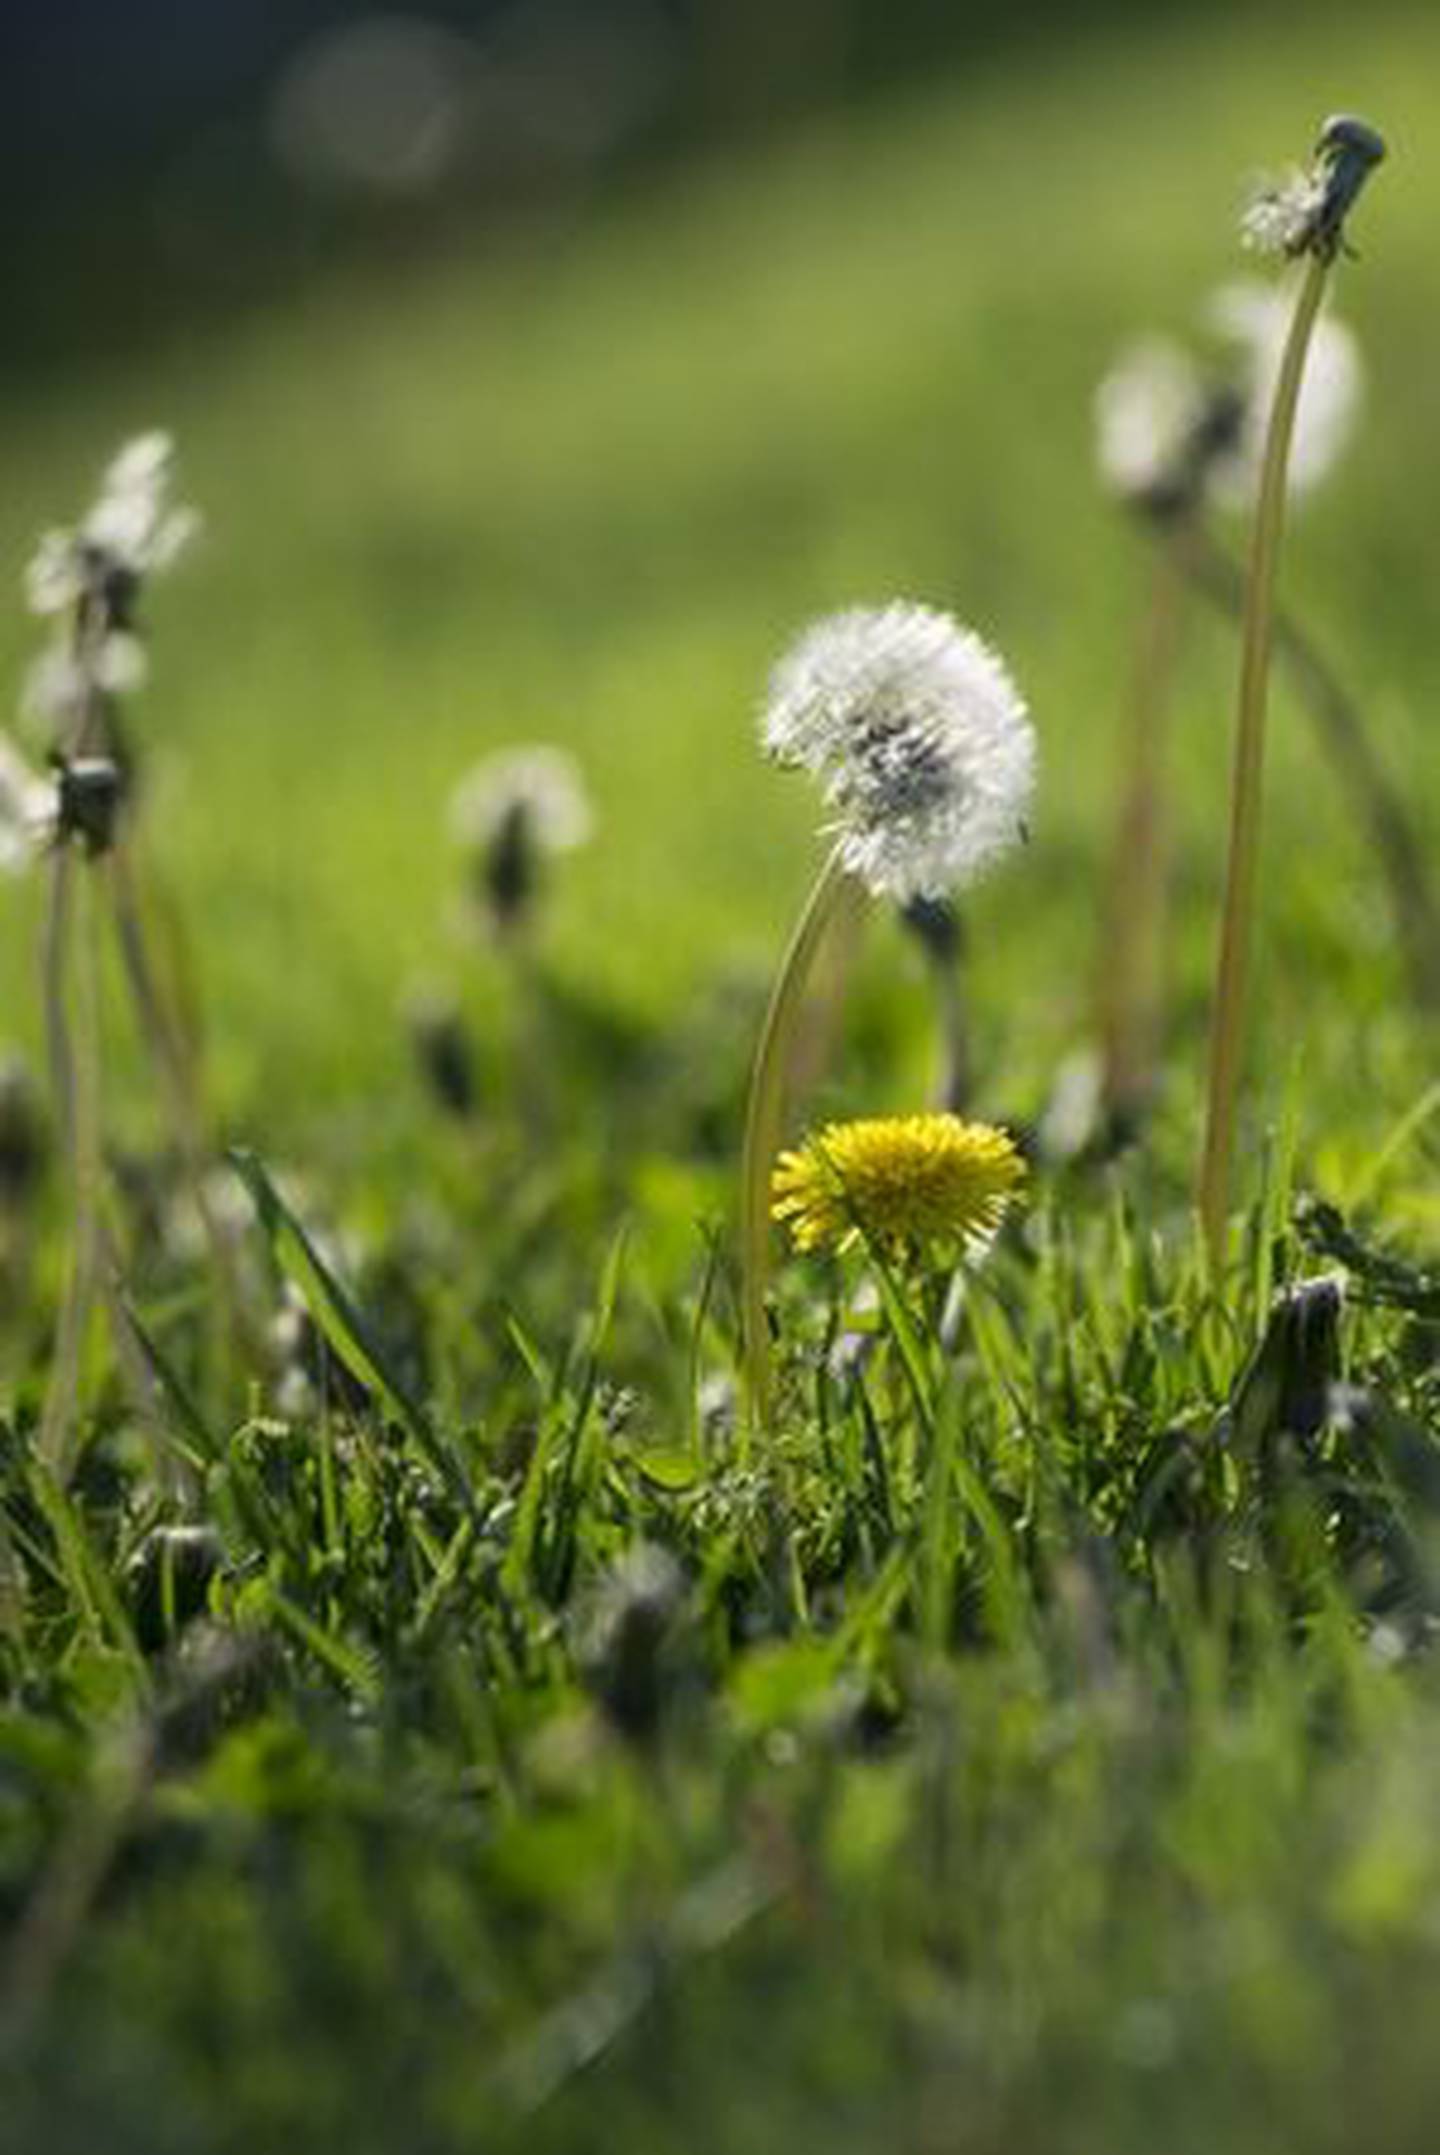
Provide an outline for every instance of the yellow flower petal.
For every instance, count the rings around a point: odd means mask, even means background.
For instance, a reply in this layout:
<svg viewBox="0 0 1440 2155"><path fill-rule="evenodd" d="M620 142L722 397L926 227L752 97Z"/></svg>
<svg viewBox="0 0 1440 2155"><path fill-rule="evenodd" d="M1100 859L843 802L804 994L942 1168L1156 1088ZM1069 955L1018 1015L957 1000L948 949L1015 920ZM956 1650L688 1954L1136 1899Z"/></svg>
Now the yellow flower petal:
<svg viewBox="0 0 1440 2155"><path fill-rule="evenodd" d="M772 1214L787 1225L797 1250L845 1249L863 1238L887 1254L907 1254L927 1244L950 1243L971 1249L982 1248L999 1226L1011 1196L1025 1176L1025 1165L1008 1134L999 1128L941 1112L831 1123L779 1158L772 1180Z"/></svg>

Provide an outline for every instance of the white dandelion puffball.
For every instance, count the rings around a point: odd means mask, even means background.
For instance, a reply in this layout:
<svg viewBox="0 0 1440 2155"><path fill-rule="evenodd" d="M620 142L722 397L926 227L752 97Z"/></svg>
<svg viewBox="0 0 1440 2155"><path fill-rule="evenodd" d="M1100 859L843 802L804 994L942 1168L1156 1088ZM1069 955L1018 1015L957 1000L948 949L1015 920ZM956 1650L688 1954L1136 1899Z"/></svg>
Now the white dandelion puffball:
<svg viewBox="0 0 1440 2155"><path fill-rule="evenodd" d="M29 609L41 616L68 612L116 571L135 580L169 569L197 533L200 520L193 508L173 503L174 447L169 435L153 430L125 444L105 471L98 496L75 529L56 528L44 533L26 570L25 587Z"/></svg>
<svg viewBox="0 0 1440 2155"><path fill-rule="evenodd" d="M460 780L451 797L450 823L457 842L468 849L483 850L515 819L523 819L530 837L542 852L559 853L586 843L593 829L593 813L579 766L572 756L555 747L537 746L501 752L480 761Z"/></svg>
<svg viewBox="0 0 1440 2155"><path fill-rule="evenodd" d="M1035 742L1025 703L1003 663L980 638L940 610L898 601L885 607L845 610L811 624L774 668L762 722L763 745L773 760L812 771L820 780L843 864L873 892L902 902L939 895L967 883L1022 836L1034 780Z"/></svg>
<svg viewBox="0 0 1440 2155"><path fill-rule="evenodd" d="M1164 501L1181 482L1198 430L1204 422L1208 403L1206 386L1195 363L1180 345L1160 336L1131 346L1101 382L1095 394L1096 454L1104 484L1124 501L1153 502Z"/></svg>
<svg viewBox="0 0 1440 2155"><path fill-rule="evenodd" d="M1286 291L1251 281L1228 285L1213 295L1207 318L1236 351L1242 371L1246 417L1234 454L1220 462L1215 474L1217 491L1233 502L1247 501L1254 493L1293 308ZM1288 489L1298 496L1324 480L1343 453L1353 432L1363 395L1363 365L1353 332L1333 315L1323 314L1314 325L1301 387L1288 466Z"/></svg>

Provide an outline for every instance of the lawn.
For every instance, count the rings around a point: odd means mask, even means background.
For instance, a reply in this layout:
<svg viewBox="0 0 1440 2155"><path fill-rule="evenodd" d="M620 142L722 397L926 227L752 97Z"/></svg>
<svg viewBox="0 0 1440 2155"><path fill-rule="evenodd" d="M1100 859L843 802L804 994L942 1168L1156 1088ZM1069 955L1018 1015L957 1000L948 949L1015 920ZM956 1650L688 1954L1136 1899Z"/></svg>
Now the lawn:
<svg viewBox="0 0 1440 2155"><path fill-rule="evenodd" d="M1436 1032L1415 1009L1367 836L1282 676L1274 696L1257 977L1230 1263L1211 1279L1190 1224L1237 661L1234 628L1189 605L1172 709L1175 879L1165 1083L1141 1142L1113 1161L1045 1164L954 1324L867 1296L861 1259L786 1264L778 1281L782 1422L748 1449L720 1400L736 1350L734 1202L745 1078L768 978L821 853L814 793L756 752L766 670L812 615L901 595L953 608L1005 652L1033 708L1041 766L1031 840L965 906L978 1110L1030 1127L1093 1032L1104 860L1151 547L1095 481L1094 386L1136 332L1191 332L1214 285L1244 272L1236 214L1250 175L1301 158L1328 110L1373 114L1391 141L1335 283L1368 365L1367 411L1341 471L1292 518L1282 590L1352 690L1427 846L1440 835L1431 593L1440 574L1439 18L1380 7L1357 19L1181 25L1027 52L475 244L330 279L298 301L12 390L0 413L0 561L14 570L0 665L17 682L38 637L17 588L36 531L77 511L116 441L154 423L173 429L204 539L150 596L153 680L134 709L149 767L147 850L184 920L222 1134L268 1161L348 1293L318 1280L287 1218L223 1206L249 1332L238 1354L206 1325L219 1285L181 1230L157 1097L125 1023L108 1028L119 1225L155 1408L147 1417L96 1336L83 1375L85 1450L68 1481L37 1463L35 1438L66 1239L58 1176L0 1218L0 2149L632 2150L1417 2149L1432 2140L1440 1953L1435 1525L1440 1494L1436 1151L1424 1113ZM514 963L466 927L446 801L476 756L536 740L573 750L596 803L593 841L557 864L532 954ZM933 1013L915 941L876 907L818 1101L850 1115L921 1106L932 1081ZM460 1003L480 1098L463 1127L426 1096L402 1012L421 987ZM40 876L0 886L3 1032L38 1058Z"/></svg>

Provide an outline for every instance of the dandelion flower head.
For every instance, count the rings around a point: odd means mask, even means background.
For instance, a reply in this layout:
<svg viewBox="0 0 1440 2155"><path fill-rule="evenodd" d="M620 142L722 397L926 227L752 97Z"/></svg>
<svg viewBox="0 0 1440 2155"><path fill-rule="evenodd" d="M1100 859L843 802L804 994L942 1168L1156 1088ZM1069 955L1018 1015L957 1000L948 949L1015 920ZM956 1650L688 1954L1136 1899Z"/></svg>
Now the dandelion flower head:
<svg viewBox="0 0 1440 2155"><path fill-rule="evenodd" d="M501 752L480 761L460 780L451 797L450 821L457 842L469 850L483 851L517 824L523 825L526 839L546 854L571 850L587 842L593 827L592 811L579 766L571 756L555 747L537 746Z"/></svg>
<svg viewBox="0 0 1440 2155"><path fill-rule="evenodd" d="M1151 337L1129 348L1100 383L1095 400L1098 463L1103 481L1121 499L1159 510L1182 507L1193 492L1201 449L1215 418L1217 395L1188 351L1168 338Z"/></svg>
<svg viewBox="0 0 1440 2155"><path fill-rule="evenodd" d="M30 610L43 616L69 612L87 596L96 597L121 616L106 625L124 628L127 599L146 576L168 570L194 537L200 523L196 511L173 501L174 447L171 437L157 429L128 441L106 469L95 501L75 528L55 528L43 536L27 570L26 589Z"/></svg>
<svg viewBox="0 0 1440 2155"><path fill-rule="evenodd" d="M1252 280L1230 283L1215 294L1207 310L1209 322L1234 351L1242 380L1245 418L1233 455L1221 461L1215 473L1218 489L1232 499L1248 499L1258 481L1265 432L1277 385L1293 304L1283 291ZM1357 342L1348 326L1328 312L1314 324L1296 413L1288 471L1289 490L1299 495L1324 480L1343 454L1353 432L1363 396L1364 372Z"/></svg>
<svg viewBox="0 0 1440 2155"><path fill-rule="evenodd" d="M942 1112L831 1123L779 1158L772 1180L772 1216L787 1225L797 1250L843 1250L865 1240L887 1256L906 1257L937 1244L980 1255L998 1230L1010 1200L1025 1177L1025 1163L1004 1130Z"/></svg>
<svg viewBox="0 0 1440 2155"><path fill-rule="evenodd" d="M899 601L881 608L855 608L820 619L805 632L774 668L762 721L762 743L774 761L811 770L820 780L843 864L873 892L903 902L937 896L968 882L1022 835L1034 780L1035 744L1025 703L1003 662L980 638L940 610Z"/></svg>

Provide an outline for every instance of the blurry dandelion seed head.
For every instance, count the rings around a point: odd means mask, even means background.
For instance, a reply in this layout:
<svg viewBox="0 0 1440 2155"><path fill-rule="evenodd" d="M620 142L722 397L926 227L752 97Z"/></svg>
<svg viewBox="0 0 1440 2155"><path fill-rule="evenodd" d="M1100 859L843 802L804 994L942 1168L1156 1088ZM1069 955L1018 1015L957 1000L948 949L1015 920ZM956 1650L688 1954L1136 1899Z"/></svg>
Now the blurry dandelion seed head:
<svg viewBox="0 0 1440 2155"><path fill-rule="evenodd" d="M59 802L55 780L35 772L19 749L5 736L0 734L0 873L21 874L55 838L59 817Z"/></svg>
<svg viewBox="0 0 1440 2155"><path fill-rule="evenodd" d="M1244 400L1245 418L1232 454L1216 463L1216 491L1231 501L1251 499L1258 480L1265 433L1279 375L1292 307L1285 291L1249 279L1225 285L1211 298L1206 318L1234 353ZM1314 324L1296 414L1287 475L1290 492L1300 495L1323 481L1342 457L1353 434L1364 394L1364 369L1356 337L1344 322L1325 312Z"/></svg>
<svg viewBox="0 0 1440 2155"><path fill-rule="evenodd" d="M1236 383L1209 375L1181 344L1154 336L1132 345L1100 383L1095 400L1097 460L1103 482L1119 499L1160 517L1180 514L1197 505L1217 464L1233 451L1245 424L1244 396Z"/></svg>
<svg viewBox="0 0 1440 2155"><path fill-rule="evenodd" d="M558 853L574 849L590 839L594 815L577 761L559 748L542 746L503 752L481 760L461 780L451 796L450 823L456 842L467 851L483 853L518 824L523 824L527 840L542 853Z"/></svg>
<svg viewBox="0 0 1440 2155"><path fill-rule="evenodd" d="M110 626L127 630L139 586L148 576L168 570L196 536L200 521L194 509L174 501L174 443L169 435L155 429L126 442L107 468L95 499L75 528L55 528L42 536L25 576L29 609L42 616L71 612L86 598L100 603Z"/></svg>
<svg viewBox="0 0 1440 2155"><path fill-rule="evenodd" d="M899 601L884 607L850 609L816 621L779 661L772 675L761 727L764 750L781 765L804 767L819 778L842 861L873 892L902 902L940 895L970 881L1022 835L1034 782L1035 742L1025 703L1003 662L979 637L939 610Z"/></svg>
<svg viewBox="0 0 1440 2155"><path fill-rule="evenodd" d="M772 1215L787 1226L798 1251L845 1250L864 1240L886 1254L906 1256L938 1244L979 1256L993 1237L1027 1169L1006 1131L943 1112L831 1123L779 1158L772 1181Z"/></svg>

